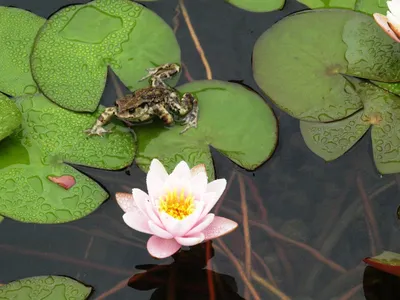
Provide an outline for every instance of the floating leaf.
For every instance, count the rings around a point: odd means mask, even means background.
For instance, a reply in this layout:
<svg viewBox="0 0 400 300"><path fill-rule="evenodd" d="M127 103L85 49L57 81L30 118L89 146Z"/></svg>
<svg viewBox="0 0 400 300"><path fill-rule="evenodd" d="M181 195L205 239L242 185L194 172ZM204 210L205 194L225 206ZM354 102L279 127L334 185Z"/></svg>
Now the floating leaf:
<svg viewBox="0 0 400 300"><path fill-rule="evenodd" d="M382 253L374 257L369 257L364 259L363 261L369 265L379 270L398 276L400 276L400 254L395 253L393 252L385 251Z"/></svg>
<svg viewBox="0 0 400 300"><path fill-rule="evenodd" d="M7 97L0 93L0 141L11 134L21 123L21 114L16 105Z"/></svg>
<svg viewBox="0 0 400 300"><path fill-rule="evenodd" d="M362 110L345 119L338 121L327 123L323 123L300 121L300 127L303 138L310 150L322 158L327 161L331 161L341 156L349 150L366 132L370 126L370 124L364 121L362 117L364 112Z"/></svg>
<svg viewBox="0 0 400 300"><path fill-rule="evenodd" d="M130 133L120 125L112 124L114 133L105 137L89 137L82 131L92 126L100 112L94 114L76 113L61 108L41 95L18 98L16 104L22 112L22 122L21 127L8 137L0 142L0 204L0 214L23 222L42 223L57 223L66 222L78 219L92 212L108 197L107 193L96 183L72 168L62 163L66 162L111 170L120 169L130 164L134 157L134 140ZM76 183L71 189L67 190L48 180L47 176L56 177L68 175L75 177Z"/></svg>
<svg viewBox="0 0 400 300"><path fill-rule="evenodd" d="M342 75L347 70L347 63L345 59L346 45L342 40L343 28L348 21L354 18L369 18L368 16L348 10L316 10L302 12L288 16L277 23L261 35L255 45L253 55L253 71L255 80L260 87L271 99L278 106L292 116L302 120L325 122L342 119L353 114L363 106L359 97L350 84Z"/></svg>
<svg viewBox="0 0 400 300"><path fill-rule="evenodd" d="M373 18L364 15L352 19L347 22L344 28L343 35L343 40L347 46L347 50L345 56L348 62L348 67L346 74L362 78L370 79L387 82L396 82L400 81L400 48L399 44L386 35L379 26L378 27Z"/></svg>
<svg viewBox="0 0 400 300"><path fill-rule="evenodd" d="M388 83L376 81L370 81L374 84L381 88L399 96L400 96L400 83Z"/></svg>
<svg viewBox="0 0 400 300"><path fill-rule="evenodd" d="M326 8L345 8L363 12L368 14L372 14L376 12L380 13L385 14L387 10L386 0L299 0L297 1L313 9Z"/></svg>
<svg viewBox="0 0 400 300"><path fill-rule="evenodd" d="M47 97L61 106L76 111L94 111L97 107L106 82L107 66L111 67L128 88L133 90L147 85L147 81L137 82L146 74L144 69L165 63L180 63L180 49L172 29L159 17L151 11L136 3L128 0L96 0L83 5L73 5L62 9L49 18L38 34L31 58L33 75L39 86ZM175 78L171 84L175 84L179 78Z"/></svg>
<svg viewBox="0 0 400 300"><path fill-rule="evenodd" d="M170 172L180 160L186 160L191 167L200 164L205 164L210 179L215 177L212 159L209 147L210 145L239 165L249 170L254 170L271 156L276 146L277 140L277 123L272 111L262 98L255 93L238 84L214 80L204 81L196 81L182 86L177 89L181 92L192 92L199 99L199 121L197 129L192 128L183 134L179 134L183 127L176 125L170 129L166 129L159 122L141 127L136 129L138 137L138 152L136 160L140 167L146 171L152 159L157 157Z"/></svg>
<svg viewBox="0 0 400 300"><path fill-rule="evenodd" d="M33 47L34 40L40 28L46 20L27 11L21 9L9 7L0 7L0 42L2 46L0 48L0 90L8 95L17 96L25 94L35 94L37 91L37 87L32 77L31 72L29 57Z"/></svg>
<svg viewBox="0 0 400 300"><path fill-rule="evenodd" d="M224 0L227 2L237 7L247 11L254 12L268 12L282 9L285 3L285 0L267 0L269 1L261 0Z"/></svg>
<svg viewBox="0 0 400 300"><path fill-rule="evenodd" d="M39 276L37 277L32 277L14 281L6 285L0 286L0 299L26 300L27 299L38 299L55 300L66 299L83 300L87 299L93 288L88 287L77 281L67 277L57 276Z"/></svg>
<svg viewBox="0 0 400 300"><path fill-rule="evenodd" d="M378 171L382 174L387 174L400 172L400 137L398 133L400 129L400 97L382 90L371 84L365 83L365 89L362 94L365 101L365 114L369 121L373 125L371 133L374 159Z"/></svg>

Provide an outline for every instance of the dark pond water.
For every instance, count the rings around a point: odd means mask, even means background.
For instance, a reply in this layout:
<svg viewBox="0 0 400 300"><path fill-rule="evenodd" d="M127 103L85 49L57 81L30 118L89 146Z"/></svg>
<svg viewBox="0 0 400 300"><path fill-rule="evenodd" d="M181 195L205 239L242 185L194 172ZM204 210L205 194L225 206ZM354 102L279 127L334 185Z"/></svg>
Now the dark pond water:
<svg viewBox="0 0 400 300"><path fill-rule="evenodd" d="M221 215L234 219L232 211L239 216L238 222L242 224L241 197L238 178L244 178L252 250L252 270L261 278L275 283L276 287L292 299L364 299L363 280L365 268L362 259L385 250L400 252L399 225L396 212L400 196L400 175L380 176L373 165L370 141L366 137L341 158L331 163L326 163L306 148L299 131L299 122L272 106L280 123L279 144L271 159L254 172L242 170L217 152L213 151L217 177L234 178L226 194ZM130 192L132 187L145 189L145 174L134 166L118 172L102 171L81 167L77 168L101 183L112 197L87 218L67 224L50 226L23 224L6 219L1 225L0 260L0 283L31 276L54 274L70 276L95 288L92 299L209 299L204 290L207 280L201 270L201 260L195 255L203 255L203 249L196 249L189 254L190 267L170 267L171 272L162 272L141 280L140 287L154 289L143 291L124 286L123 282L143 269L140 265L159 265L172 263L172 258L160 261L151 258L145 249L148 236L131 230L123 223L121 210L115 202L115 192ZM186 0L186 7L211 67L214 79L226 80L239 80L260 92L252 77L251 56L254 42L270 26L287 15L306 8L293 0L288 0L283 10L278 12L258 14L247 12L231 6L222 0ZM218 299L254 299L245 290L245 285L237 268L230 258L215 247L215 255L211 261L215 277ZM176 32L182 51L182 59L193 79L206 79L205 70L181 14ZM66 0L39 1L23 0L1 0L0 5L24 8L46 18L61 7L73 3ZM243 228L241 225L235 232L221 239L240 262L244 264L245 255ZM143 3L173 27L177 4L174 0ZM365 203L370 203L376 223L377 233L371 246L369 230L371 220L365 213ZM261 299L279 299L268 291L265 286L254 278L251 282ZM109 83L102 100L103 105L112 103L117 95ZM373 299L392 299L394 295L386 288L387 294ZM162 282L168 283L169 289L162 288ZM181 83L188 80L182 75ZM268 276L265 265L271 270Z"/></svg>

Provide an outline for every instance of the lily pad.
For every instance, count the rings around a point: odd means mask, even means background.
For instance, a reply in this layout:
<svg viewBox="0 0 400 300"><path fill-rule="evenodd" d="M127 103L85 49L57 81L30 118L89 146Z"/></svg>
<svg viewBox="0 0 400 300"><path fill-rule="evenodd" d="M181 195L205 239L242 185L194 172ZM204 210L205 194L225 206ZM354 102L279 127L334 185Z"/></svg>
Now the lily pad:
<svg viewBox="0 0 400 300"><path fill-rule="evenodd" d="M209 146L211 146L245 169L253 170L259 166L271 156L276 146L278 131L276 120L271 109L260 96L239 84L214 80L205 80L188 83L178 88L181 93L191 92L199 99L199 120L197 129L192 128L183 134L179 134L183 127L176 125L170 129L165 129L159 121L136 129L139 143L136 161L141 168L146 171L152 159L157 157L170 172L180 160L186 160L191 167L200 164L205 164L210 179L214 177L214 168Z"/></svg>
<svg viewBox="0 0 400 300"><path fill-rule="evenodd" d="M326 161L331 161L341 156L349 150L366 133L370 126L370 124L363 120L363 110L360 111L345 119L338 121L327 123L323 123L300 121L300 125L301 133L307 146L316 154Z"/></svg>
<svg viewBox="0 0 400 300"><path fill-rule="evenodd" d="M313 9L326 8L345 8L366 13L368 14L372 14L376 12L386 14L387 9L386 0L299 0L297 1Z"/></svg>
<svg viewBox="0 0 400 300"><path fill-rule="evenodd" d="M371 17L365 16L361 17L361 13L359 17L353 18L346 23L343 33L343 40L347 46L347 50L345 56L348 63L348 69L345 74L362 78L371 79L386 82L396 82L400 81L400 47L398 43L394 41L387 35L380 28Z"/></svg>
<svg viewBox="0 0 400 300"><path fill-rule="evenodd" d="M379 87L383 89L399 96L400 96L400 83L390 83L375 81L370 81L374 84Z"/></svg>
<svg viewBox="0 0 400 300"><path fill-rule="evenodd" d="M400 276L400 254L388 251L384 251L383 253L374 257L369 257L364 259L363 261L369 265L377 269L393 275Z"/></svg>
<svg viewBox="0 0 400 300"><path fill-rule="evenodd" d="M26 300L27 299L38 299L55 300L66 299L83 300L87 299L92 291L92 287L88 287L77 281L67 277L57 276L39 276L37 277L32 277L14 281L6 285L0 286L0 299Z"/></svg>
<svg viewBox="0 0 400 300"><path fill-rule="evenodd" d="M46 20L32 13L18 8L6 7L0 7L0 61L0 90L8 95L17 96L25 94L35 94L37 91L37 87L32 77L29 58L33 47L34 41L38 31Z"/></svg>
<svg viewBox="0 0 400 300"><path fill-rule="evenodd" d="M16 128L18 128L21 122L21 114L19 110L12 100L0 93L0 141L11 134Z"/></svg>
<svg viewBox="0 0 400 300"><path fill-rule="evenodd" d="M400 172L400 137L398 133L400 129L400 97L382 90L371 84L366 83L366 90L363 92L365 96L365 113L370 122L373 123L371 134L374 159L378 171L382 174L387 174Z"/></svg>
<svg viewBox="0 0 400 300"><path fill-rule="evenodd" d="M237 7L247 11L254 12L269 12L282 9L285 3L285 0L267 0L269 1L261 0L224 0L227 2Z"/></svg>
<svg viewBox="0 0 400 300"><path fill-rule="evenodd" d="M296 118L307 121L329 122L346 118L362 108L362 101L344 75L348 74L370 79L385 81L400 81L400 63L397 63L400 52L397 44L391 40L374 23L373 19L367 15L349 10L335 9L322 9L298 13L285 18L277 23L265 32L258 40L255 45L253 55L253 65L254 77L257 83L261 88L280 108ZM368 51L366 44L380 46L379 50L371 50L372 54L365 54L368 60L362 60L357 51L364 53ZM366 27L365 34L361 29L361 24ZM358 26L353 30L351 25Z"/></svg>
<svg viewBox="0 0 400 300"><path fill-rule="evenodd" d="M148 85L147 81L137 82L145 75L145 69L159 64L180 62L180 49L172 29L159 17L154 13L141 5L128 0L96 0L83 5L72 5L62 9L49 18L38 34L31 58L32 69L34 77L43 93L51 100L63 107L73 110L93 112L97 108L106 82L107 68L109 65L129 89L133 90ZM178 78L176 78L168 84L176 84Z"/></svg>
<svg viewBox="0 0 400 300"><path fill-rule="evenodd" d="M117 123L110 124L114 132L106 137L89 137L82 130L89 128L94 123L102 108L94 114L76 113L63 109L50 101L42 95L20 97L16 103L22 114L22 124L13 134L0 142L0 190L0 214L23 222L40 223L57 223L66 222L78 219L92 212L108 197L107 193L96 183L72 168L62 163L64 162L111 170L120 169L132 163L135 152L134 139L127 129ZM75 178L76 184L68 190L49 180L48 176L58 177L69 174Z"/></svg>

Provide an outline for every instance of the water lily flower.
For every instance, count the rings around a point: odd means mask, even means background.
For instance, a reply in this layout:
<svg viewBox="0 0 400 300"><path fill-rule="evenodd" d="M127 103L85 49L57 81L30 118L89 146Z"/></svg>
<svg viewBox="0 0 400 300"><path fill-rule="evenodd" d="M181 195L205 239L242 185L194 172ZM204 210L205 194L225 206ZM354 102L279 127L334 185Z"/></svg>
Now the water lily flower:
<svg viewBox="0 0 400 300"><path fill-rule="evenodd" d="M174 254L183 246L193 246L208 240L222 236L236 229L238 224L231 220L216 216L210 212L221 196L226 187L226 179L218 179L208 183L208 179L204 164L190 169L186 162L182 161L176 166L172 173L168 174L164 167L158 159L152 159L146 180L148 193L136 188L132 189L132 194L116 193L117 202L125 212L123 219L127 225L138 231L152 235L147 243L147 249L152 256L158 258L165 258Z"/></svg>
<svg viewBox="0 0 400 300"><path fill-rule="evenodd" d="M378 25L394 40L397 42L400 42L400 0L393 0L391 1L387 1L387 5L389 9L386 16L378 13L374 13L373 16Z"/></svg>

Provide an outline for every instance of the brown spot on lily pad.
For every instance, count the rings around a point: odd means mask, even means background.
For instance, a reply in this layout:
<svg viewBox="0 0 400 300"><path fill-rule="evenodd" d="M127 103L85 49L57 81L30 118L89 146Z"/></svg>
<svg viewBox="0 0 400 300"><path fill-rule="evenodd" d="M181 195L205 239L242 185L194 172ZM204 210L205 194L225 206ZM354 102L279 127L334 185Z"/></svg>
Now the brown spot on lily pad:
<svg viewBox="0 0 400 300"><path fill-rule="evenodd" d="M378 13L374 13L373 16L376 22L385 32L387 34L394 40L397 42L400 42L400 37L399 39L400 33L400 29L389 23L387 17L383 15Z"/></svg>
<svg viewBox="0 0 400 300"><path fill-rule="evenodd" d="M74 186L76 182L74 177L69 175L63 175L63 176L56 177L58 176L48 176L47 178L51 181L57 184L67 190Z"/></svg>

